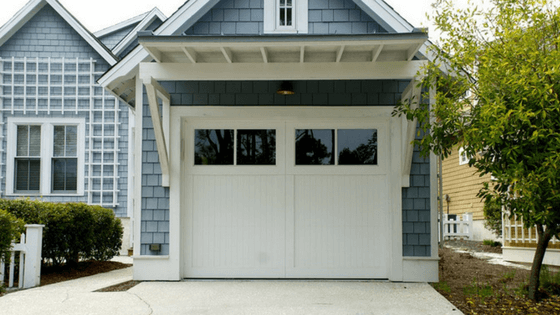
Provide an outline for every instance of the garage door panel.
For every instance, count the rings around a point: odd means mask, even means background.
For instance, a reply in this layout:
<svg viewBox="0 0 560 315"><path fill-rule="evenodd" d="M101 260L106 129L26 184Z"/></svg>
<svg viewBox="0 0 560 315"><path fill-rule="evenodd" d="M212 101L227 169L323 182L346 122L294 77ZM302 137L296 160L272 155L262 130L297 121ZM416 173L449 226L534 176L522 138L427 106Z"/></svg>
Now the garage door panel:
<svg viewBox="0 0 560 315"><path fill-rule="evenodd" d="M284 176L193 176L193 194L192 237L192 259L191 274L215 276L218 269L226 273L234 271L236 275L250 276L254 274L259 274L259 270L277 270L282 273L284 266L285 202L284 195L285 183Z"/></svg>
<svg viewBox="0 0 560 315"><path fill-rule="evenodd" d="M338 176L310 175L308 176L295 176L294 192L294 245L295 257L291 272L295 275L311 272L317 276L326 277L334 277L355 276L361 273L370 277L386 277L386 265L387 249L384 241L387 234L386 207L387 182L385 175L373 176Z"/></svg>

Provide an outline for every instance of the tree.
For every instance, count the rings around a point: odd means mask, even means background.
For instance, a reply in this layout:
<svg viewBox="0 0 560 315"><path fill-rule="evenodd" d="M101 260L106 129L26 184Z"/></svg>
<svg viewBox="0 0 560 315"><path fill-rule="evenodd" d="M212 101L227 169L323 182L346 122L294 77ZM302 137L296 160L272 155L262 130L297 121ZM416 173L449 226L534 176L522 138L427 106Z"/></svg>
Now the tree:
<svg viewBox="0 0 560 315"><path fill-rule="evenodd" d="M434 91L436 105L429 109L424 103L416 108L405 102L397 106L394 115L406 115L408 119L416 118L422 130L429 133L422 139L415 141L424 156L431 152L447 157L455 146L462 145L470 158L469 165L475 167L480 175L491 174L497 179L490 184L486 183L479 196L506 206L510 214L522 220L527 228L537 226L538 241L529 282L529 297L536 301L542 262L549 240L560 233L560 13L557 2L542 0L492 0L481 7L456 8L450 0L437 0L434 6L433 21L442 34L441 42L433 47L434 58L421 72L425 89Z"/></svg>

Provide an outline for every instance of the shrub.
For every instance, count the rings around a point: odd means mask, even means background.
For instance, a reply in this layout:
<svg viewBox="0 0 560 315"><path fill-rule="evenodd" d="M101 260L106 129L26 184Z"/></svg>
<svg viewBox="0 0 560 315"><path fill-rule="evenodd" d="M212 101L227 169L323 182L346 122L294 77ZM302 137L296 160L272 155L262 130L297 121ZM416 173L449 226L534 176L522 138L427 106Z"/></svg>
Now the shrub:
<svg viewBox="0 0 560 315"><path fill-rule="evenodd" d="M82 203L70 203L62 204L22 199L18 200L0 200L0 205L6 206L7 211L29 221L25 223L45 225L43 235L42 258L61 265L64 261L69 264L75 264L81 259L107 260L118 254L122 241L123 228L119 219L115 217L113 211L99 206L92 206Z"/></svg>
<svg viewBox="0 0 560 315"><path fill-rule="evenodd" d="M483 209L485 221L484 225L498 237L502 237L502 206L497 200L493 199L485 199Z"/></svg>
<svg viewBox="0 0 560 315"><path fill-rule="evenodd" d="M122 245L123 228L120 219L114 217L114 211L100 207L97 207L93 213L94 227L93 231L94 235L91 254L91 259L102 260L107 260L119 254L119 251Z"/></svg>
<svg viewBox="0 0 560 315"><path fill-rule="evenodd" d="M22 220L16 218L15 216L4 210L0 209L0 260L7 262L9 262L11 245L12 241L18 241L21 234L24 230L24 224Z"/></svg>

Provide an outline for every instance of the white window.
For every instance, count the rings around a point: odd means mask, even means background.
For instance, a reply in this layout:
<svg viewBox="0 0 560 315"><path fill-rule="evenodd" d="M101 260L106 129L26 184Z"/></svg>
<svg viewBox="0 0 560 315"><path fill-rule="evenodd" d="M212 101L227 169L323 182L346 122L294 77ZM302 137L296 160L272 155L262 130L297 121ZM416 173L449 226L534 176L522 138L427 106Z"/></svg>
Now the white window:
<svg viewBox="0 0 560 315"><path fill-rule="evenodd" d="M308 33L308 0L264 0L264 33Z"/></svg>
<svg viewBox="0 0 560 315"><path fill-rule="evenodd" d="M465 150L461 147L459 150L459 165L463 165L468 164L469 160L469 159Z"/></svg>
<svg viewBox="0 0 560 315"><path fill-rule="evenodd" d="M8 118L8 131L7 174L6 188L8 195L84 195L84 172L85 124L84 119L51 119L29 118Z"/></svg>

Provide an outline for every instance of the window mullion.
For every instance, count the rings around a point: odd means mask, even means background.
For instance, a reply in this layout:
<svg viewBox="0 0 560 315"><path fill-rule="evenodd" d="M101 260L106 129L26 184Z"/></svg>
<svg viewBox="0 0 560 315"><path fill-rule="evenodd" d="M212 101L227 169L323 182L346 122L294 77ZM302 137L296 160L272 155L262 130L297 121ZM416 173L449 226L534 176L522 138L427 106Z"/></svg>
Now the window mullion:
<svg viewBox="0 0 560 315"><path fill-rule="evenodd" d="M44 128L41 128L41 140L42 144L40 152L40 167L42 175L40 182L40 190L42 195L46 195L52 193L52 180L53 180L51 172L52 164L52 158L54 154L53 148L54 142L54 128L52 124L43 124Z"/></svg>

